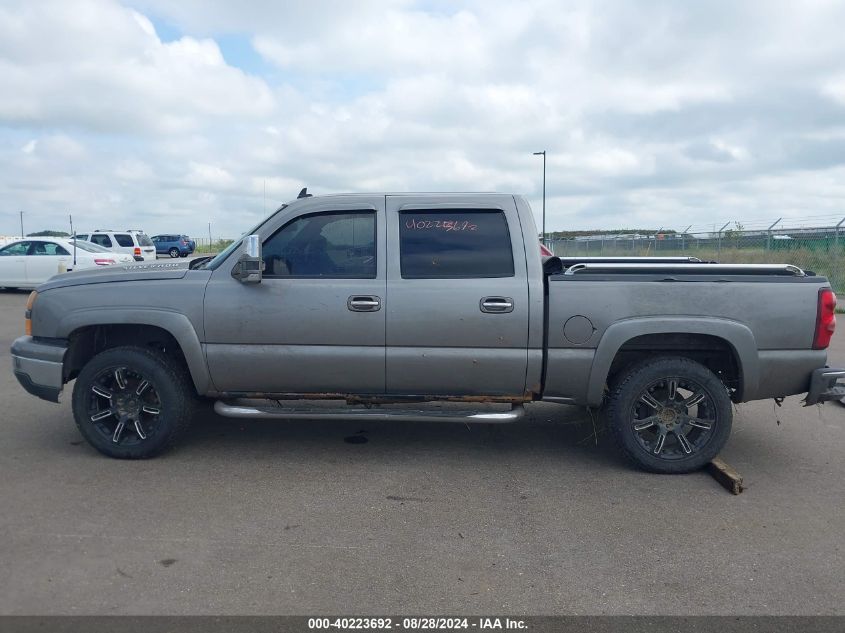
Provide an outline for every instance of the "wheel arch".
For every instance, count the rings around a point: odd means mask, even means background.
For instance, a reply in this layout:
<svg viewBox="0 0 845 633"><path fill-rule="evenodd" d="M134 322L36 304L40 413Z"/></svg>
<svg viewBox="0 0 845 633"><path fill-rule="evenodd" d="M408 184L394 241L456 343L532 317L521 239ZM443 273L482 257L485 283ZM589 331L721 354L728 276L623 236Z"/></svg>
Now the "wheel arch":
<svg viewBox="0 0 845 633"><path fill-rule="evenodd" d="M587 402L589 406L599 406L602 402L606 385L613 374L633 362L647 356L666 355L684 356L697 360L704 358L720 358L726 363L730 363L736 374L730 377L735 383L733 399L738 402L750 399L757 390L759 382L759 365L756 341L752 332L745 324L728 319L679 317L673 318L656 317L628 319L614 323L606 329L598 344L591 369L588 385Z"/></svg>
<svg viewBox="0 0 845 633"><path fill-rule="evenodd" d="M159 346L164 348L187 367L198 394L203 395L210 390L210 377L199 338L190 320L183 314L161 310L150 310L99 308L72 312L63 318L57 332L59 337L69 339L69 349L65 359L65 380L72 379L90 358L102 350L121 345Z"/></svg>

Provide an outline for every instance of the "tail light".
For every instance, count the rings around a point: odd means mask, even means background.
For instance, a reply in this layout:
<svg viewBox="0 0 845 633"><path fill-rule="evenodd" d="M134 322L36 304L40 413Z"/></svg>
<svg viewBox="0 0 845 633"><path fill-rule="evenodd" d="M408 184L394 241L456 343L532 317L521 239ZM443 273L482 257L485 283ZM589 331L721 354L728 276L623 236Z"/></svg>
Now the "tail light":
<svg viewBox="0 0 845 633"><path fill-rule="evenodd" d="M813 342L813 349L821 350L828 347L836 326L835 308L836 306L836 296L831 289L828 288L819 290L817 313L814 337Z"/></svg>
<svg viewBox="0 0 845 633"><path fill-rule="evenodd" d="M137 256L141 256L141 248L139 247L135 247L134 250L134 255Z"/></svg>
<svg viewBox="0 0 845 633"><path fill-rule="evenodd" d="M30 336L32 335L32 322L31 320L33 307L38 295L37 291L32 291L29 296L26 304L25 319L25 335Z"/></svg>
<svg viewBox="0 0 845 633"><path fill-rule="evenodd" d="M101 258L95 258L94 263L99 266L113 265L117 262L113 259Z"/></svg>
<svg viewBox="0 0 845 633"><path fill-rule="evenodd" d="M179 241L180 245L182 246L186 245L185 239L184 241L183 239Z"/></svg>

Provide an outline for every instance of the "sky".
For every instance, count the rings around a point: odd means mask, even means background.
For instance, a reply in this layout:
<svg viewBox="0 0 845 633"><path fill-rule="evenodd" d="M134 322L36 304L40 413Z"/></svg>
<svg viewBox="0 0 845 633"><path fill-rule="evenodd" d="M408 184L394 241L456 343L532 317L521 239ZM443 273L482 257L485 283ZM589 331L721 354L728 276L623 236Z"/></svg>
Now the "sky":
<svg viewBox="0 0 845 633"><path fill-rule="evenodd" d="M200 236L234 237L306 186L314 194L349 191L499 191L527 195L539 222L542 205L542 159L532 152L547 150L546 207L548 230L660 228L711 230L729 221L754 229L782 218L793 225L834 224L845 216L845 1L590 1L239 0L235 2L196 0L0 0L0 234L18 234L22 210L25 231L66 228L70 213L78 230L142 228L151 234L177 232Z"/></svg>

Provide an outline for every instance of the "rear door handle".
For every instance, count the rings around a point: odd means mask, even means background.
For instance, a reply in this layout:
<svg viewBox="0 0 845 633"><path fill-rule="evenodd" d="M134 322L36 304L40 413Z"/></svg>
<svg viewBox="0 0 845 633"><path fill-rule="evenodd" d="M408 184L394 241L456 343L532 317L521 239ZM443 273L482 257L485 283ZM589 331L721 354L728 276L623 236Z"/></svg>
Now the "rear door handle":
<svg viewBox="0 0 845 633"><path fill-rule="evenodd" d="M374 312L379 310L381 306L381 301L380 297L372 295L353 295L348 298L347 303L348 309L351 311L364 312Z"/></svg>
<svg viewBox="0 0 845 633"><path fill-rule="evenodd" d="M480 301L480 311L487 313L509 313L513 311L514 307L513 299L509 297L483 297Z"/></svg>

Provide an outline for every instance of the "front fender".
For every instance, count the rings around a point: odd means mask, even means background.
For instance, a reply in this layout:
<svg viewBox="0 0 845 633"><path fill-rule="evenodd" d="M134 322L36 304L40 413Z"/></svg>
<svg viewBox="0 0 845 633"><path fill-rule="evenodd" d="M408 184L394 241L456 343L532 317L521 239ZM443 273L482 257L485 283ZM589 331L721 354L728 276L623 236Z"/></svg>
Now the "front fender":
<svg viewBox="0 0 845 633"><path fill-rule="evenodd" d="M211 388L210 377L206 361L198 335L191 321L182 313L163 308L127 308L99 306L95 308L78 309L63 315L58 322L55 337L68 338L73 331L83 327L99 325L144 325L155 326L165 330L173 336L181 348L198 394L206 394Z"/></svg>
<svg viewBox="0 0 845 633"><path fill-rule="evenodd" d="M744 400L751 398L758 390L760 370L756 340L750 328L739 322L728 319L709 317L640 317L618 321L606 329L598 344L591 369L588 385L587 401L588 405L597 407L601 404L605 387L612 363L620 349L627 341L642 335L683 333L709 335L726 341L732 348L740 368L740 383Z"/></svg>

